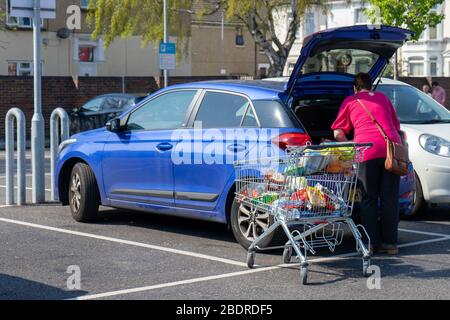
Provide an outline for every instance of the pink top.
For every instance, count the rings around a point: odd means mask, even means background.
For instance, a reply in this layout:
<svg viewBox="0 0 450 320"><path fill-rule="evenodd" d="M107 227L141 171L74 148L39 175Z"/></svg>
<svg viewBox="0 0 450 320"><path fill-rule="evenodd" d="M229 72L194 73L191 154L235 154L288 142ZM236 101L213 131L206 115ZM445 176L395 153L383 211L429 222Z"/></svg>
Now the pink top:
<svg viewBox="0 0 450 320"><path fill-rule="evenodd" d="M350 96L343 101L337 118L332 126L332 130L341 129L347 134L354 128L354 142L361 143L365 143L369 142L373 143L373 147L365 151L364 156L364 161L386 157L386 143L382 135L362 106L358 102L354 96ZM395 110L391 102L383 93L377 92L361 92L356 95L362 102L381 126L391 140L400 144L401 140L398 130L400 130L400 124Z"/></svg>
<svg viewBox="0 0 450 320"><path fill-rule="evenodd" d="M445 89L439 86L437 86L433 89L432 94L433 99L440 103L440 104L445 105L446 99L446 93Z"/></svg>

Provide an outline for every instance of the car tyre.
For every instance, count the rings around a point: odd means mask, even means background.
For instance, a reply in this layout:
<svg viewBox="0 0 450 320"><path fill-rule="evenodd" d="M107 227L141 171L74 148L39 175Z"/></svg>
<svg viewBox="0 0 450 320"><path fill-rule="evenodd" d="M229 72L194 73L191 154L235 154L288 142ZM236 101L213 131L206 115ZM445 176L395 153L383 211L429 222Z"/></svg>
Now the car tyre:
<svg viewBox="0 0 450 320"><path fill-rule="evenodd" d="M72 170L69 182L69 201L72 217L79 222L90 222L96 220L98 213L99 204L100 200L97 183L92 169L86 163L77 163Z"/></svg>
<svg viewBox="0 0 450 320"><path fill-rule="evenodd" d="M415 172L415 187L412 212L411 213L411 217L417 217L421 215L426 211L427 205L423 195L423 190L419 178Z"/></svg>
<svg viewBox="0 0 450 320"><path fill-rule="evenodd" d="M230 218L230 224L234 237L241 246L247 250L255 239L274 222L273 216L269 214L265 214L264 212L254 212L251 214L259 214L260 216L264 216L267 222L267 228L262 228L258 225L256 228L256 235L250 230L250 234L246 235L248 228L252 229L251 222L247 222L247 224L243 221L251 209L245 203L240 203L234 199L231 209ZM262 248L265 247L282 245L288 240L281 228L280 227L260 242L258 246Z"/></svg>

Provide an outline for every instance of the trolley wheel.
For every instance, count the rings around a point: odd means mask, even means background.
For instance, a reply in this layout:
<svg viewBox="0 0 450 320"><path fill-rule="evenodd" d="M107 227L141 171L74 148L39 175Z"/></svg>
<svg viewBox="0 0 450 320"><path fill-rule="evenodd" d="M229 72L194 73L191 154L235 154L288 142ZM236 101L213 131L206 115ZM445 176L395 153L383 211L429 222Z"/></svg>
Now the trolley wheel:
<svg viewBox="0 0 450 320"><path fill-rule="evenodd" d="M364 277L368 277L372 275L373 274L369 271L369 267L371 266L371 259L369 258L363 258L363 273Z"/></svg>
<svg viewBox="0 0 450 320"><path fill-rule="evenodd" d="M249 251L247 254L247 266L252 269L253 267L254 269L255 255L256 255L255 251Z"/></svg>
<svg viewBox="0 0 450 320"><path fill-rule="evenodd" d="M286 264L291 262L292 254L292 247L285 247L283 253L283 263L285 263Z"/></svg>
<svg viewBox="0 0 450 320"><path fill-rule="evenodd" d="M300 266L300 274L301 282L304 286L305 285L307 284L308 272L308 267L306 266Z"/></svg>

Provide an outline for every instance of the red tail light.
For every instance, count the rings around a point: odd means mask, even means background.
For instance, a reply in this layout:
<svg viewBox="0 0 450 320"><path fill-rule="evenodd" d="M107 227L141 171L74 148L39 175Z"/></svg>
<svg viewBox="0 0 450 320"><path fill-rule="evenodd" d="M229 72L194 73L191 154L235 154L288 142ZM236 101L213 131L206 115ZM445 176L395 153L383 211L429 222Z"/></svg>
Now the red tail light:
<svg viewBox="0 0 450 320"><path fill-rule="evenodd" d="M309 135L305 133L283 133L277 137L272 140L272 143L276 144L280 149L285 150L286 150L288 146L303 146L307 144L307 143L312 141Z"/></svg>

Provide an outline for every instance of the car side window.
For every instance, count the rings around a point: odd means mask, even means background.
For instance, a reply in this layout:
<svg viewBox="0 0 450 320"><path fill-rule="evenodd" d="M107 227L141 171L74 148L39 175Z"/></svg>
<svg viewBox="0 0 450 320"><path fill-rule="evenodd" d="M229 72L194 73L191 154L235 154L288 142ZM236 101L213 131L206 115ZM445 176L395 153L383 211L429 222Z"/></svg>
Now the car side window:
<svg viewBox="0 0 450 320"><path fill-rule="evenodd" d="M170 92L162 95L149 101L130 114L127 124L127 130L153 130L176 129L181 127L186 118L186 114L198 90L187 90L183 91Z"/></svg>
<svg viewBox="0 0 450 320"><path fill-rule="evenodd" d="M104 98L102 97L98 98L96 98L89 101L81 107L82 112L83 111L92 112L100 111L100 109L104 101Z"/></svg>
<svg viewBox="0 0 450 320"><path fill-rule="evenodd" d="M256 117L256 116L251 105L249 105L246 113L242 123L242 127L258 127L258 123Z"/></svg>
<svg viewBox="0 0 450 320"><path fill-rule="evenodd" d="M213 92L207 92L201 104L198 112L195 121L202 121L202 128L235 128L240 127L242 118L250 101L247 98L237 95L225 93Z"/></svg>

